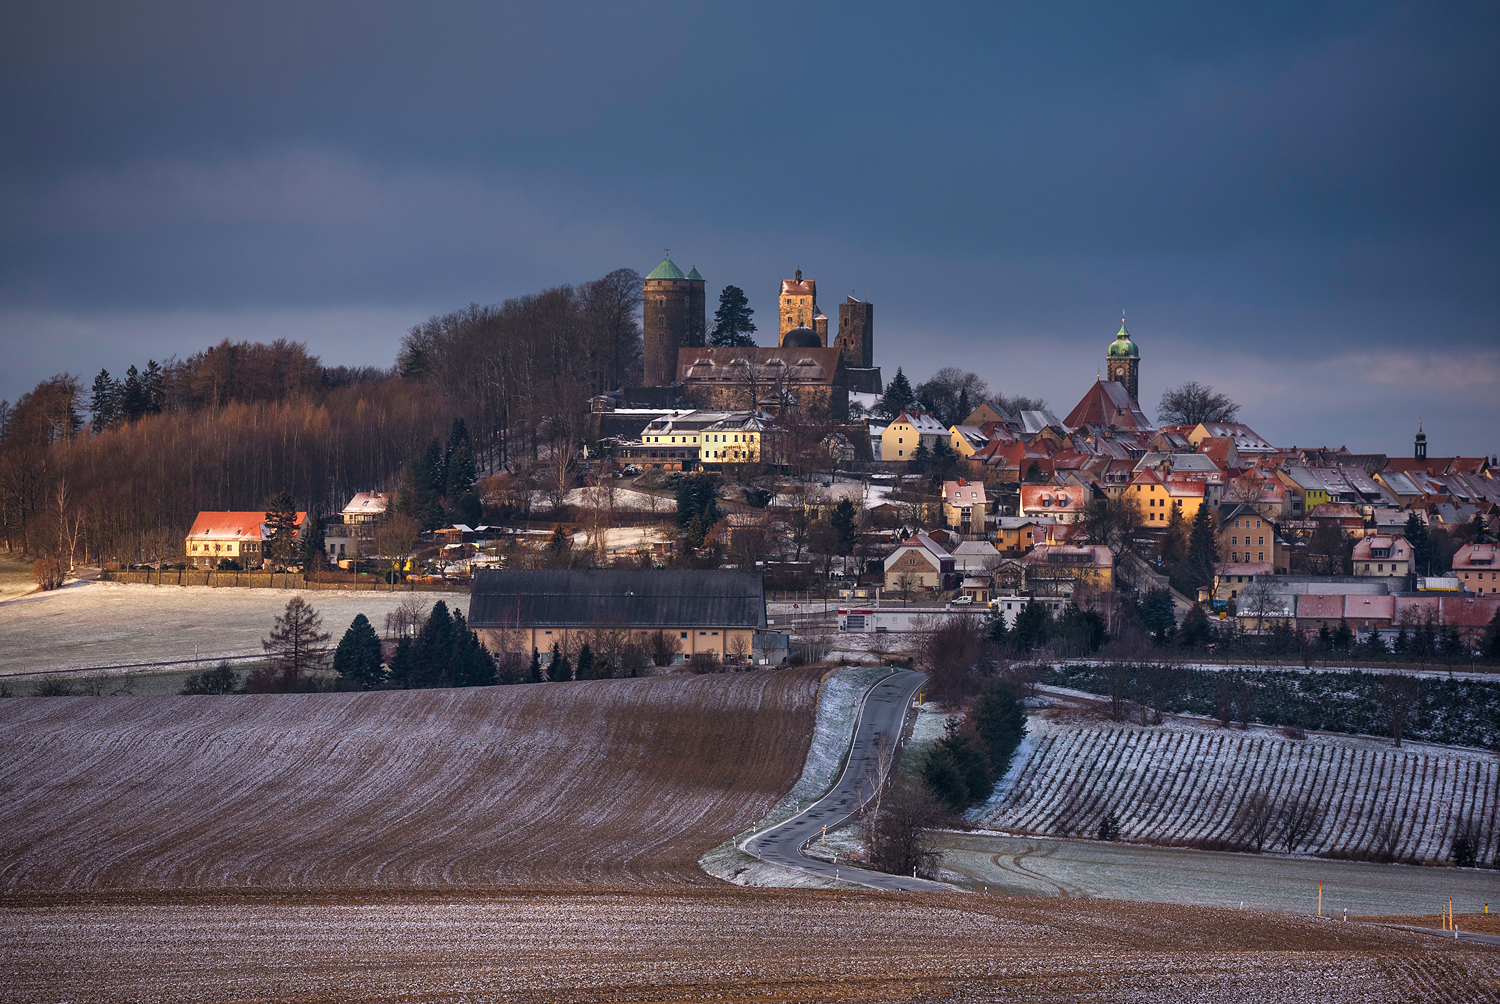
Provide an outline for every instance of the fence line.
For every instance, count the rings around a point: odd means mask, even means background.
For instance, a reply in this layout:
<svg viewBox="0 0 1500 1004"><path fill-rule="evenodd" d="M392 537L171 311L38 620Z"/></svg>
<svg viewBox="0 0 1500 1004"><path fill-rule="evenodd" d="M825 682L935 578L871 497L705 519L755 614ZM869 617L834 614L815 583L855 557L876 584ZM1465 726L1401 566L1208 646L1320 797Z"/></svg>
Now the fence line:
<svg viewBox="0 0 1500 1004"><path fill-rule="evenodd" d="M166 586L198 586L283 589L288 590L335 590L381 592L469 592L469 585L465 582L420 582L409 579L405 582L390 584L377 577L365 581L341 582L308 581L302 574L191 569L184 570L162 569L157 570L105 571L100 574L100 580Z"/></svg>

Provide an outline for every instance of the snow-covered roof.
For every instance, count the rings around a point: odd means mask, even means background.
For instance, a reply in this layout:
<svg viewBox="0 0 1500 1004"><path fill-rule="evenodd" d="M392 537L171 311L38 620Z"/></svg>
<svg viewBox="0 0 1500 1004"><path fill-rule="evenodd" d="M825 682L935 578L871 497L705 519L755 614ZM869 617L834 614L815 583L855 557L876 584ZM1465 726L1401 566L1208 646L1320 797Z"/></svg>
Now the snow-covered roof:
<svg viewBox="0 0 1500 1004"><path fill-rule="evenodd" d="M366 492L361 492L354 495L342 511L343 516L359 515L376 516L384 513L393 497L392 493Z"/></svg>

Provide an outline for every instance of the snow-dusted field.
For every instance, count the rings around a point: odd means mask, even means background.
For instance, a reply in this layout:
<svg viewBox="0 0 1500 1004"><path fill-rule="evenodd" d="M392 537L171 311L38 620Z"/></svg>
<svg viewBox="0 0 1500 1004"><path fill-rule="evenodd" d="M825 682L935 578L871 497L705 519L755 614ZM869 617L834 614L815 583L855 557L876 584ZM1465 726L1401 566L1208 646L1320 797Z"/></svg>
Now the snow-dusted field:
<svg viewBox="0 0 1500 1004"><path fill-rule="evenodd" d="M985 896L737 889L722 884L713 888L441 896L405 894L329 897L103 898L12 903L0 910L0 1000L23 1002L319 1001L517 1002L521 1004L667 1001L690 1002L1133 1002L1215 1004L1302 1002L1494 1001L1500 973L1500 952L1488 947L1379 928L1235 911Z"/></svg>
<svg viewBox="0 0 1500 1004"><path fill-rule="evenodd" d="M944 874L990 892L1014 895L1109 899L1215 907L1283 912L1306 916L1317 911L1318 884L1322 882L1324 915L1340 916L1346 908L1351 916L1434 913L1451 897L1458 912L1479 913L1486 902L1500 909L1500 882L1493 871L1330 860L1303 856L1219 852L1084 840L1008 836L981 832L944 832L937 836Z"/></svg>
<svg viewBox="0 0 1500 1004"><path fill-rule="evenodd" d="M1265 729L1245 733L1176 720L1163 729L1034 716L1027 720L1036 745L1013 781L976 820L986 828L1020 834L1061 836L1094 835L1107 812L1117 814L1122 839L1147 843L1226 848L1243 847L1248 837L1236 815L1251 792L1263 792L1278 801L1293 796L1306 798L1322 810L1318 825L1293 850L1326 855L1375 855L1389 826L1397 859L1417 861L1447 860L1456 818L1478 819L1484 835L1482 860L1493 863L1500 834L1500 760L1486 751L1419 745L1397 749L1372 740L1319 735L1297 742ZM1273 827L1267 849L1277 846L1278 829Z"/></svg>
<svg viewBox="0 0 1500 1004"><path fill-rule="evenodd" d="M783 671L429 691L217 697L13 698L0 704L0 891L49 889L429 887L711 882L695 863L705 850L748 826L793 785L802 768L813 724L817 672Z"/></svg>
<svg viewBox="0 0 1500 1004"><path fill-rule="evenodd" d="M323 628L337 642L357 613L364 613L379 632L383 630L385 615L413 595L429 609L438 599L467 614L469 597L463 593L356 592L337 590L296 591L202 586L162 586L96 581L72 582L61 589L0 603L0 675L63 670L178 663L197 658L205 660L262 654L261 641L292 595L302 595L323 617Z"/></svg>

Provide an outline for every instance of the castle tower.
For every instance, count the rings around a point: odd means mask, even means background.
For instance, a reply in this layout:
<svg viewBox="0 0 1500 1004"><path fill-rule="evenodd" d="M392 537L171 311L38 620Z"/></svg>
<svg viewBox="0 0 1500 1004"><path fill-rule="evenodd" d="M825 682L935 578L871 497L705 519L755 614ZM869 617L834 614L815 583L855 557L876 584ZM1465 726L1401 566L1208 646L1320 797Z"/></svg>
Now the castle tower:
<svg viewBox="0 0 1500 1004"><path fill-rule="evenodd" d="M779 325L778 346L783 346L788 333L795 328L804 327L814 330L821 337L821 347L827 347L827 319L818 308L816 301L816 280L803 280L802 273L798 268L794 279L781 281L779 300Z"/></svg>
<svg viewBox="0 0 1500 1004"><path fill-rule="evenodd" d="M873 356L873 303L860 301L851 295L839 307L839 317L836 341L846 367L862 369L874 367Z"/></svg>
<svg viewBox="0 0 1500 1004"><path fill-rule="evenodd" d="M1120 383L1125 387L1132 401L1139 403L1138 390L1139 350L1126 329L1124 319L1122 315L1122 324L1116 338L1107 348L1107 378L1111 381Z"/></svg>
<svg viewBox="0 0 1500 1004"><path fill-rule="evenodd" d="M1425 461L1427 454L1427 446L1425 433L1422 429L1422 422L1419 417L1419 430L1415 437L1414 450L1414 458L1419 461Z"/></svg>
<svg viewBox="0 0 1500 1004"><path fill-rule="evenodd" d="M644 385L659 387L668 386L676 381L678 348L703 346L706 318L705 283L695 268L686 276L667 256L646 278L643 284L643 337Z"/></svg>

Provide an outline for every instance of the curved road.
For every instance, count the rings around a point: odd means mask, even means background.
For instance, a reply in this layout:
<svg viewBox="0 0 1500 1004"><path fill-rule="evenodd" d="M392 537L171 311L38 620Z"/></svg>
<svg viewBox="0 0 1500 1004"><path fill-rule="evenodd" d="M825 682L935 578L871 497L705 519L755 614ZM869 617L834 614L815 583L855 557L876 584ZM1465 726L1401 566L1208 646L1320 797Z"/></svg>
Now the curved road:
<svg viewBox="0 0 1500 1004"><path fill-rule="evenodd" d="M847 764L836 784L825 796L804 811L747 839L741 849L762 860L804 870L821 876L890 891L952 891L951 885L905 876L898 876L807 858L800 849L821 835L824 825L833 830L854 816L863 804L873 798L878 756L886 768L904 727L906 710L919 687L927 680L926 674L899 670L871 687L862 704Z"/></svg>

